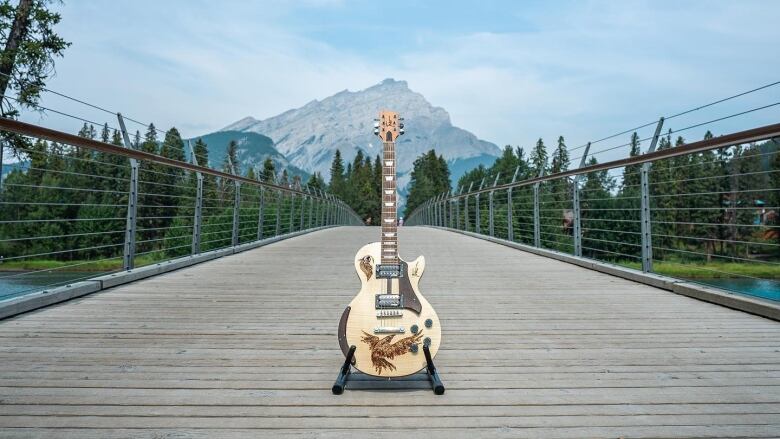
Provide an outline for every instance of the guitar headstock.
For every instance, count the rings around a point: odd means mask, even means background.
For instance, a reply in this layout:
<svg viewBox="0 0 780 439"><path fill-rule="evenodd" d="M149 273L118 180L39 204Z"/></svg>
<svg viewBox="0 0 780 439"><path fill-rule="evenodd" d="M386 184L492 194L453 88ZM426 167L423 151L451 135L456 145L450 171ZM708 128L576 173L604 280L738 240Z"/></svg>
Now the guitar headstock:
<svg viewBox="0 0 780 439"><path fill-rule="evenodd" d="M378 136L384 142L394 142L399 136L404 134L404 119L398 116L398 113L390 111L381 111L378 119L375 119L374 126L374 134Z"/></svg>

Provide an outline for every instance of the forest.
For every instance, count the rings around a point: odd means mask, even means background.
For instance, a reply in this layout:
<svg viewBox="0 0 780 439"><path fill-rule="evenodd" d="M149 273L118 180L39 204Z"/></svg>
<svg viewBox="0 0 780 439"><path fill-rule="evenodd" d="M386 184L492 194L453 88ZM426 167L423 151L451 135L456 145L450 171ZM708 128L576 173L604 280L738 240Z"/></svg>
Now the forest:
<svg viewBox="0 0 780 439"><path fill-rule="evenodd" d="M0 270L33 270L58 267L70 270L103 271L119 267L123 250L130 174L129 162L126 157L40 140L17 145L15 153L26 159L26 165L15 169L3 180L0 195L3 207L0 211ZM203 174L203 222L200 249L204 251L231 245L233 212L236 190L240 191L239 243L248 242L258 238L297 230L322 216L320 205L311 205L311 198L292 197L289 193L248 184L238 185L232 181ZM196 173L160 164L141 162L139 167L136 266L191 253L197 182ZM132 148L186 162L190 156L177 129L173 128L164 133L161 140L154 125L150 125L143 137L139 131L132 138ZM289 179L284 170L279 173L270 159L265 161L262 169L235 170L237 143L231 142L224 162L217 167L223 171L287 187L301 187L298 178ZM123 144L120 134L104 126L98 135L94 126L85 124L77 135L117 145ZM199 164L209 164L208 146L198 139L192 147ZM325 188L321 177L315 173L306 184L310 190ZM264 202L262 228L258 234L260 197Z"/></svg>
<svg viewBox="0 0 780 439"><path fill-rule="evenodd" d="M742 145L655 161L649 170L653 255L657 272L686 275L690 277L737 277L780 278L780 223L777 216L780 203L780 156L777 143L770 142ZM583 255L636 268L640 266L641 245L640 220L640 164L585 174L579 178ZM528 154L521 148L506 146L501 157L490 167L480 166L463 175L454 187L462 193L493 185L518 181L568 170L571 164L564 137L559 137L555 147L550 154L540 138ZM540 240L543 247L573 254L573 199L574 177L545 181L539 185L540 213ZM512 221L515 241L533 245L533 185L512 189ZM476 202L479 206L481 233L489 233L488 205L491 194L484 193L479 197L469 197L468 218L463 197L457 205L460 218L451 220L472 231L476 228ZM504 190L494 192L494 235L506 238L508 233L508 193ZM660 138L658 149L668 149L687 143L681 136L674 139L669 133ZM630 157L640 154L642 146L635 132L628 143ZM598 160L592 157L585 164L596 164ZM704 138L712 138L708 131Z"/></svg>

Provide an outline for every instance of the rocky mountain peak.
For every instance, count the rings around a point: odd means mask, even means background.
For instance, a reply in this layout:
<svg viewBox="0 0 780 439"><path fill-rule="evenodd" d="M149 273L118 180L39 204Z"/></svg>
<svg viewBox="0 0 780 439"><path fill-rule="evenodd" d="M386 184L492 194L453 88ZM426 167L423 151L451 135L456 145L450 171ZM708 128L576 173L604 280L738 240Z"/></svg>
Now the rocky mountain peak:
<svg viewBox="0 0 780 439"><path fill-rule="evenodd" d="M429 149L434 148L450 162L461 160L490 163L501 153L496 145L481 140L468 131L452 126L449 115L445 109L431 105L424 96L410 89L406 81L388 78L379 83L359 91L344 90L321 100L314 100L303 106L263 120L247 117L228 126L222 130L253 132L270 137L278 151L289 159L290 163L309 172L319 172L329 181L329 170L333 155L338 148L346 161L351 162L359 149L371 157L381 153L381 143L372 133L373 120L382 109L389 109L395 111L405 118L406 135L399 139L396 151L398 155L399 189L403 190L414 160Z"/></svg>

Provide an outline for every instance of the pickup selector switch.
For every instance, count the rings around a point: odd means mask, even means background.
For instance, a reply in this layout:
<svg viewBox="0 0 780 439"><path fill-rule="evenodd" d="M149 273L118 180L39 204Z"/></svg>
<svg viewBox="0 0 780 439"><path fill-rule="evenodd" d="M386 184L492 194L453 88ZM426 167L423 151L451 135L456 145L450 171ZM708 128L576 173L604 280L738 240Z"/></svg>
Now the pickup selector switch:
<svg viewBox="0 0 780 439"><path fill-rule="evenodd" d="M433 323L432 319L428 318L430 319L426 319L424 323L426 328L431 328L433 324Z"/></svg>

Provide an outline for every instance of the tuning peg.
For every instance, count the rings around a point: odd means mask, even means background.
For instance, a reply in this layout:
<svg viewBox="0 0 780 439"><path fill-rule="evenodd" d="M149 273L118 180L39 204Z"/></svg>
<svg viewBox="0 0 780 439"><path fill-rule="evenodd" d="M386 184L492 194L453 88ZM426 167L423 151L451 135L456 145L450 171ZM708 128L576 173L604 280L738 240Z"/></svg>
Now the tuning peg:
<svg viewBox="0 0 780 439"><path fill-rule="evenodd" d="M404 121L404 118L402 117L399 118L400 121Z"/></svg>
<svg viewBox="0 0 780 439"><path fill-rule="evenodd" d="M406 132L402 129L399 130L399 135L404 135L405 133Z"/></svg>
<svg viewBox="0 0 780 439"><path fill-rule="evenodd" d="M373 125L375 127L373 128L378 128L379 126L379 122L377 121L375 121Z"/></svg>
<svg viewBox="0 0 780 439"><path fill-rule="evenodd" d="M375 135L379 135L379 129L377 128L373 130L374 134Z"/></svg>
<svg viewBox="0 0 780 439"><path fill-rule="evenodd" d="M403 129L404 127L404 123L400 123L399 126L400 129Z"/></svg>

